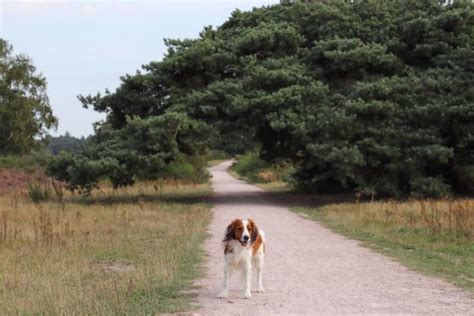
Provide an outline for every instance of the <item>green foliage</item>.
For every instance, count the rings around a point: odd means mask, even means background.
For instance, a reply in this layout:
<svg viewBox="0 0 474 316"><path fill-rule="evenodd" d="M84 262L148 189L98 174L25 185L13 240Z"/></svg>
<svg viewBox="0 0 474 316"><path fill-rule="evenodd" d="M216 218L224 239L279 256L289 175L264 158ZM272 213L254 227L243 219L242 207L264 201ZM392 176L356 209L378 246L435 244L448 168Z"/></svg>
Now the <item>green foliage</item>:
<svg viewBox="0 0 474 316"><path fill-rule="evenodd" d="M242 176L246 177L250 181L255 183L258 179L258 175L259 171L260 171L266 167L269 167L269 163L265 161L260 158L258 152L249 152L238 158L237 162L232 165L232 169Z"/></svg>
<svg viewBox="0 0 474 316"><path fill-rule="evenodd" d="M29 155L19 156L11 155L8 155L4 156L0 156L0 168L16 169L33 171L34 167L36 164L36 162L33 156Z"/></svg>
<svg viewBox="0 0 474 316"><path fill-rule="evenodd" d="M33 203L38 203L46 201L50 198L51 194L51 190L50 190L49 186L43 184L38 182L29 182L28 185L27 190L28 196Z"/></svg>
<svg viewBox="0 0 474 316"><path fill-rule="evenodd" d="M9 154L23 154L27 153L33 149L38 149L48 130L57 126L57 120L53 115L46 92L47 81L42 75L35 74L36 69L32 63L31 59L24 55L12 55L13 47L0 37L0 150L0 154L4 155Z"/></svg>
<svg viewBox="0 0 474 316"><path fill-rule="evenodd" d="M281 161L274 161L271 163L262 159L258 152L252 151L254 152L249 152L239 157L236 162L232 165L231 169L251 183L259 183L280 182L284 181L288 182L288 178L292 172L292 167L287 162Z"/></svg>
<svg viewBox="0 0 474 316"><path fill-rule="evenodd" d="M201 153L203 134L207 129L202 123L189 119L185 114L169 112L161 116L154 116L144 119L129 119L123 129L112 129L106 125L97 130L97 134L90 139L80 154L73 155L63 152L52 159L47 170L49 174L57 179L68 183L68 189L77 190L81 193L89 194L98 184L101 179L109 179L114 188L131 185L138 179L155 179L159 177L167 177L179 179L188 178L200 182L208 180L204 170L205 160L196 158Z"/></svg>
<svg viewBox="0 0 474 316"><path fill-rule="evenodd" d="M48 140L48 148L53 155L58 155L60 151L64 151L72 153L79 153L86 141L85 137L78 138L71 136L67 131L66 134L55 137L48 137L47 142Z"/></svg>
<svg viewBox="0 0 474 316"><path fill-rule="evenodd" d="M50 156L47 152L43 151L33 151L28 154L20 155L0 155L0 168L17 169L29 174L35 173L39 169L43 168L49 163Z"/></svg>
<svg viewBox="0 0 474 316"><path fill-rule="evenodd" d="M412 196L416 198L431 197L447 197L451 194L450 187L441 180L443 179L426 177L424 178L414 178L411 183L411 192Z"/></svg>
<svg viewBox="0 0 474 316"><path fill-rule="evenodd" d="M158 174L170 163L183 155L194 156L178 139L172 143L173 133L162 133L156 148L143 141L154 136L134 126L146 123L159 130L169 120L159 121L170 113L186 115L190 122L203 124L206 128L206 134L190 133L185 137L195 136L192 143L237 154L258 149L260 158L268 162L289 161L294 168L293 181L296 186L320 192L349 192L355 190L378 196L443 196L452 192L461 192L473 183L461 172L474 162L474 51L474 12L472 2L460 1L446 5L434 0L417 1L335 1L286 4L259 8L249 12L236 11L220 28L207 27L195 40L166 40L168 52L162 60L144 65L144 73L123 77L122 84L115 93L80 98L84 105L109 114L92 146L103 146L104 156L112 160L108 171L103 173L129 182L138 174ZM168 166L168 170L184 175L189 168Z"/></svg>

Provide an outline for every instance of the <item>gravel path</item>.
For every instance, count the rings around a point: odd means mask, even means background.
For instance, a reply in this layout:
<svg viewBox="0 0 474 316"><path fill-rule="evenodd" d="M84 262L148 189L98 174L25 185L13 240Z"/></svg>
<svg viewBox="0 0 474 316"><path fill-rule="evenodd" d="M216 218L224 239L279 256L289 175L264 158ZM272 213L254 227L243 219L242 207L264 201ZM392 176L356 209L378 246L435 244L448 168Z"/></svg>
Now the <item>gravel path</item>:
<svg viewBox="0 0 474 316"><path fill-rule="evenodd" d="M212 181L215 194L213 211L214 217L210 227L211 236L206 243L206 249L208 253L207 278L198 282L201 287L198 297L201 308L195 313L207 315L245 315L347 313L447 314L474 315L474 300L471 295L441 280L424 276L410 270L382 255L360 246L358 242L335 234L315 222L296 215L263 195L259 188L235 179L226 172L231 163L227 161L209 169L213 177ZM264 274L265 293L254 293L252 300L244 300L238 276L232 279L228 299L217 299L221 287L223 270L223 256L220 242L225 228L233 218L253 218L266 234L267 241Z"/></svg>

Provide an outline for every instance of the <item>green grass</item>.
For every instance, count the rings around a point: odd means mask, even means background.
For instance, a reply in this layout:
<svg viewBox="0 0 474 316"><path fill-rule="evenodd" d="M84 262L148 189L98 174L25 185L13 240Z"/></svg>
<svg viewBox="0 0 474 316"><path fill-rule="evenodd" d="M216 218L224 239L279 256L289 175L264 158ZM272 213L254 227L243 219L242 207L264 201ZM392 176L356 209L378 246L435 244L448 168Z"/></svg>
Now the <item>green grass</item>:
<svg viewBox="0 0 474 316"><path fill-rule="evenodd" d="M86 198L66 194L64 203L49 201L33 204L23 194L12 194L0 197L0 304L1 314L70 314L109 315L124 314L137 315L182 312L194 308L193 282L202 272L200 266L203 260L203 242L207 236L206 229L210 219L210 206L202 201L210 192L210 185L186 185L175 182L157 185L150 182L137 184L134 188L115 190L106 187Z"/></svg>
<svg viewBox="0 0 474 316"><path fill-rule="evenodd" d="M232 175L234 178L246 181L260 188L265 191L275 193L281 193L292 192L293 188L286 182L278 180L276 180L268 182L255 182L249 181L249 179L239 174L231 168L229 168L228 173Z"/></svg>
<svg viewBox="0 0 474 316"><path fill-rule="evenodd" d="M310 218L318 221L335 232L361 241L363 245L381 252L394 258L406 266L429 275L440 277L474 293L474 200L460 199L452 201L445 200L437 201L384 202L336 204L315 208L292 208L295 212L305 214Z"/></svg>
<svg viewBox="0 0 474 316"><path fill-rule="evenodd" d="M228 171L233 177L246 181L255 185L266 191L273 192L288 192L294 190L284 179L289 170L289 166L284 164L271 164L260 159L257 153L250 152L239 157L237 161L230 167Z"/></svg>
<svg viewBox="0 0 474 316"><path fill-rule="evenodd" d="M207 162L207 167L212 167L217 165L227 160L228 159L212 159Z"/></svg>
<svg viewBox="0 0 474 316"><path fill-rule="evenodd" d="M21 170L27 173L32 173L39 168L40 163L43 163L39 157L39 153L38 155L29 155L17 156L13 155L1 156L0 154L0 168L13 169Z"/></svg>

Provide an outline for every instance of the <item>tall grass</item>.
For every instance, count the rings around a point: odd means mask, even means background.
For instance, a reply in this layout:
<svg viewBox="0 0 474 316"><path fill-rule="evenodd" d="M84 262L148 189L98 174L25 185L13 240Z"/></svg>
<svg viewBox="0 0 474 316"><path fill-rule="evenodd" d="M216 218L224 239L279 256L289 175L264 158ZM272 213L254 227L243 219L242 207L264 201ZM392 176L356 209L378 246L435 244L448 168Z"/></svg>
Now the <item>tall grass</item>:
<svg viewBox="0 0 474 316"><path fill-rule="evenodd" d="M429 274L440 276L449 280L460 286L474 291L474 199L450 199L448 200L415 200L404 202L389 201L362 203L352 203L329 205L319 208L299 208L294 211L304 213L328 226L338 232L362 241L367 245L393 256L409 266Z"/></svg>
<svg viewBox="0 0 474 316"><path fill-rule="evenodd" d="M154 314L162 312L178 312L191 308L192 296L182 291L190 288L192 281L199 273L199 264L202 258L201 245L206 235L205 230L210 218L209 206L200 202L200 198L209 194L209 185L185 185L178 182L162 183L140 183L134 188L115 190L106 187L86 198L66 193L62 200L32 202L25 191L0 197L0 314Z"/></svg>

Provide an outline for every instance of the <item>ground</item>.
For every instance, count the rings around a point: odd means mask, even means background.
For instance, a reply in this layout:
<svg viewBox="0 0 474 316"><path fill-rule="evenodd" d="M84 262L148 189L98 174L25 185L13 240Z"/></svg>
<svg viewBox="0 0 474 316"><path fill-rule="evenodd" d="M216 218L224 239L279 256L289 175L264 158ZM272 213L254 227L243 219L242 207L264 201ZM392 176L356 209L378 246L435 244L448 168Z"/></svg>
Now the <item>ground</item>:
<svg viewBox="0 0 474 316"><path fill-rule="evenodd" d="M226 170L232 162L228 161L211 168L214 197L213 219L210 228L211 237L206 241L206 250L208 254L207 269L207 277L202 279L198 283L201 287L198 297L201 307L196 313L208 315L290 314L327 313L381 313L474 314L474 303L471 294L443 281L422 275L407 268L387 257L362 246L356 241L348 239L334 233L311 220L291 212L281 202L272 199L260 189L232 177ZM254 219L259 227L265 231L267 236L266 259L264 274L265 293L255 293L251 300L243 300L241 288L236 277L231 284L229 299L217 299L222 282L223 264L221 241L226 226L235 218L250 218Z"/></svg>
<svg viewBox="0 0 474 316"><path fill-rule="evenodd" d="M209 205L201 202L210 192L208 184L197 185L168 182L140 182L133 187L114 190L105 184L88 197L66 194L61 202L52 191L49 198L42 202L31 203L26 192L9 193L0 197L0 315L150 315L158 313L174 313L192 309L193 295L184 291L191 288L193 280L200 274L199 265L202 261L202 246L210 218Z"/></svg>

